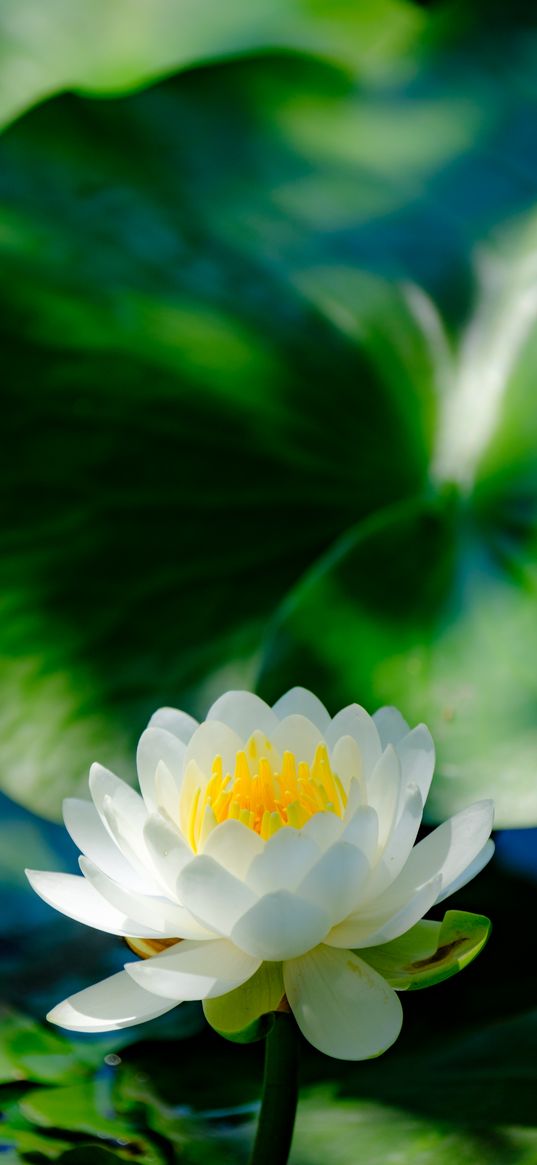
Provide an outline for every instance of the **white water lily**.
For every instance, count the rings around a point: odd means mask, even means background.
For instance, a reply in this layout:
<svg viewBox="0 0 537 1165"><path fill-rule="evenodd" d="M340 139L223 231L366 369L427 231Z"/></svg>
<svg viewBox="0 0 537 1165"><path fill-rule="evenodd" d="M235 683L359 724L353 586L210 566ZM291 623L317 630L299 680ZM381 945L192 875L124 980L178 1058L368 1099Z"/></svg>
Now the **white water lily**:
<svg viewBox="0 0 537 1165"><path fill-rule="evenodd" d="M47 1018L65 1028L90 1032L117 1029L159 1016L186 1000L202 1000L210 1023L229 1034L281 1005L290 1007L304 1036L321 1051L338 1058L361 1059L380 1054L398 1037L403 1013L394 986L403 989L431 962L438 964L458 943L439 939L441 923L420 921L429 909L475 875L491 857L492 802L471 805L414 845L434 767L434 744L424 724L411 730L395 708L382 708L372 717L358 705L347 706L332 719L320 701L307 690L294 688L271 707L249 692L229 692L216 701L202 725L184 713L167 707L154 714L137 748L141 795L99 764L91 767L91 802L68 799L63 810L67 829L80 851L81 876L28 870L31 885L44 900L67 915L97 929L125 937L141 959L127 962L123 971L70 997L54 1008ZM448 955L445 975L469 960Z"/></svg>

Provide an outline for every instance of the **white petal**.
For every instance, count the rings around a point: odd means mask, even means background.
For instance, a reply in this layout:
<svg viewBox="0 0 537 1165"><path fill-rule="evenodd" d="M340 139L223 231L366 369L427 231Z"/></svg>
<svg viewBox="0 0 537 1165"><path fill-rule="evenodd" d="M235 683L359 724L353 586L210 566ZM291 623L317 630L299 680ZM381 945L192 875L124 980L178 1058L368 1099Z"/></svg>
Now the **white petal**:
<svg viewBox="0 0 537 1165"><path fill-rule="evenodd" d="M410 727L396 707L392 706L383 706L374 713L372 718L374 722L380 738L382 748L384 748L389 744L397 745L410 731Z"/></svg>
<svg viewBox="0 0 537 1165"><path fill-rule="evenodd" d="M230 819L216 826L209 835L203 849L204 854L211 857L227 870L241 880L244 880L248 869L257 855L262 854L265 848L265 843L256 832L237 820Z"/></svg>
<svg viewBox="0 0 537 1165"><path fill-rule="evenodd" d="M157 877L162 886L174 899L177 895L177 881L179 873L186 864L192 860L193 854L191 850L176 827L157 813L150 816L144 827L144 839Z"/></svg>
<svg viewBox="0 0 537 1165"><path fill-rule="evenodd" d="M423 810L423 803L419 789L414 785L409 785L405 792L401 815L390 836L380 859L376 865L362 903L368 903L381 894L396 879L406 862L413 846L420 826Z"/></svg>
<svg viewBox="0 0 537 1165"><path fill-rule="evenodd" d="M92 764L90 771L89 785L92 797L97 810L103 822L114 842L130 863L142 876L146 873L147 857L143 835L143 828L147 819L147 810L142 797L122 780L99 764Z"/></svg>
<svg viewBox="0 0 537 1165"><path fill-rule="evenodd" d="M297 686L285 693L273 706L273 711L279 721L289 716L297 714L306 718L319 728L323 735L330 722L330 716L322 702L310 691L302 687Z"/></svg>
<svg viewBox="0 0 537 1165"><path fill-rule="evenodd" d="M186 745L199 725L196 719L184 712L170 707L164 707L157 710L152 716L149 722L148 727L162 728L173 734Z"/></svg>
<svg viewBox="0 0 537 1165"><path fill-rule="evenodd" d="M323 852L341 835L345 822L334 813L330 811L315 813L302 828L301 833L314 841Z"/></svg>
<svg viewBox="0 0 537 1165"><path fill-rule="evenodd" d="M345 735L338 739L331 753L331 761L332 769L340 779L347 792L352 781L358 782L358 786L362 793L362 800L366 802L364 768L361 750L353 736Z"/></svg>
<svg viewBox="0 0 537 1165"><path fill-rule="evenodd" d="M207 715L207 721L218 721L227 725L245 742L251 734L258 730L271 737L277 725L277 718L271 708L256 695L247 691L229 691L219 698L211 707Z"/></svg>
<svg viewBox="0 0 537 1165"><path fill-rule="evenodd" d="M436 903L440 902L463 887L476 876L488 863L492 857L495 849L495 845L493 841L489 839L471 863L462 872L456 879L443 888L436 901Z"/></svg>
<svg viewBox="0 0 537 1165"><path fill-rule="evenodd" d="M375 765L367 783L367 797L369 805L376 810L379 824L378 844L380 849L384 848L393 828L397 808L399 803L401 783L401 771L398 757L392 745L388 745Z"/></svg>
<svg viewBox="0 0 537 1165"><path fill-rule="evenodd" d="M172 733L160 727L150 727L142 733L137 750L137 764L140 787L147 807L150 812L154 811L159 803L155 784L157 771L160 764L164 765L170 775L176 794L176 813L178 813L179 795L187 746Z"/></svg>
<svg viewBox="0 0 537 1165"><path fill-rule="evenodd" d="M306 1039L323 1053L339 1059L359 1060L377 1056L387 1049L398 1037L402 1022L402 1009L396 994L383 978L362 960L349 951L335 951L322 946L300 958L285 963L283 969L286 994L297 1023Z"/></svg>
<svg viewBox="0 0 537 1165"><path fill-rule="evenodd" d="M75 994L53 1008L46 1018L51 1022L72 1031L101 1032L115 1030L147 1021L163 1014L178 1005L176 1000L166 1000L145 990L135 982L123 971Z"/></svg>
<svg viewBox="0 0 537 1165"><path fill-rule="evenodd" d="M365 709L357 704L353 704L343 709L335 716L325 734L327 744L332 751L340 737L349 735L357 741L362 757L364 775L366 779L381 755L380 740L374 722Z"/></svg>
<svg viewBox="0 0 537 1165"><path fill-rule="evenodd" d="M283 890L264 896L242 916L233 928L230 937L237 946L255 957L270 961L293 958L318 944L329 930L329 916L317 905Z"/></svg>
<svg viewBox="0 0 537 1165"><path fill-rule="evenodd" d="M143 878L136 871L121 852L116 845L92 802L74 798L66 798L63 803L63 814L65 825L75 845L108 875L121 881L132 888L142 888L144 884Z"/></svg>
<svg viewBox="0 0 537 1165"><path fill-rule="evenodd" d="M138 926L157 933L160 937L172 938L177 937L193 939L211 937L211 933L206 931L182 906L168 901L163 897L144 895L129 891L105 875L86 858L81 857L80 864L84 876L102 898L130 918L134 919Z"/></svg>
<svg viewBox="0 0 537 1165"><path fill-rule="evenodd" d="M378 846L378 817L376 811L371 806L360 806L349 819L345 821L345 826L340 835L340 841L349 843L357 847L364 855L371 867L376 855Z"/></svg>
<svg viewBox="0 0 537 1165"><path fill-rule="evenodd" d="M243 750L244 742L242 738L228 726L215 720L203 722L194 733L187 747L185 758L185 770L190 761L194 761L204 776L206 780L210 779L213 763L217 755L222 757L224 772L233 773L237 752Z"/></svg>
<svg viewBox="0 0 537 1165"><path fill-rule="evenodd" d="M437 828L414 847L398 878L387 891L386 895L412 894L414 888L423 884L438 874L442 880L438 893L447 894L451 885L460 879L481 851L491 831L493 823L493 802L486 800L474 804L463 810Z"/></svg>
<svg viewBox="0 0 537 1165"><path fill-rule="evenodd" d="M368 914L359 910L351 915L332 930L325 941L329 946L357 948L379 945L398 937L403 934L422 918L436 901L440 884L440 878L436 877L417 890L409 901L391 910L386 909L382 912Z"/></svg>
<svg viewBox="0 0 537 1165"><path fill-rule="evenodd" d="M142 827L147 815L144 803L139 793L109 770L97 763L93 763L90 770L89 784L92 797L97 810L101 812L103 803L106 797L114 799L123 812L128 815Z"/></svg>
<svg viewBox="0 0 537 1165"><path fill-rule="evenodd" d="M156 770L154 782L154 794L156 805L158 811L168 816L172 821L179 822L180 814L180 790L178 790L177 783L167 766L163 762L159 762Z"/></svg>
<svg viewBox="0 0 537 1165"><path fill-rule="evenodd" d="M247 875L247 883L258 896L281 889L293 890L311 867L321 857L321 851L317 844L302 831L298 831L289 826L282 828L265 843L263 850L252 862Z"/></svg>
<svg viewBox="0 0 537 1165"><path fill-rule="evenodd" d="M318 745L323 743L323 736L319 729L309 720L301 715L291 715L280 721L272 737L273 743L281 752L290 751L295 755L297 762L303 761L309 764L313 762Z"/></svg>
<svg viewBox="0 0 537 1165"><path fill-rule="evenodd" d="M250 889L221 866L212 858L204 854L194 858L181 872L178 879L178 890L181 900L189 911L205 926L223 936L229 936L239 918L255 904L257 898Z"/></svg>
<svg viewBox="0 0 537 1165"><path fill-rule="evenodd" d="M251 978L262 961L249 956L225 939L218 939L211 942L182 942L159 955L143 961L124 965L127 972L139 985L156 994L179 1001L206 999L226 994Z"/></svg>
<svg viewBox="0 0 537 1165"><path fill-rule="evenodd" d="M339 841L324 853L297 888L297 894L320 906L329 915L332 926L352 912L359 900L370 871L370 866L365 856L353 845L347 842Z"/></svg>
<svg viewBox="0 0 537 1165"><path fill-rule="evenodd" d="M146 926L140 926L104 899L87 880L80 876L53 872L26 870L27 876L34 890L44 901L70 918L107 933L125 936L159 938L158 933Z"/></svg>
<svg viewBox="0 0 537 1165"><path fill-rule="evenodd" d="M397 752L401 764L403 788L410 783L417 785L421 793L423 803L425 804L429 791L434 771L435 761L435 746L431 735L425 724L421 724L416 727L397 743Z"/></svg>
<svg viewBox="0 0 537 1165"><path fill-rule="evenodd" d="M364 783L353 778L347 791L347 803L344 812L344 818L347 822L354 814L356 809L364 805ZM367 794L365 794L365 801L367 804Z"/></svg>

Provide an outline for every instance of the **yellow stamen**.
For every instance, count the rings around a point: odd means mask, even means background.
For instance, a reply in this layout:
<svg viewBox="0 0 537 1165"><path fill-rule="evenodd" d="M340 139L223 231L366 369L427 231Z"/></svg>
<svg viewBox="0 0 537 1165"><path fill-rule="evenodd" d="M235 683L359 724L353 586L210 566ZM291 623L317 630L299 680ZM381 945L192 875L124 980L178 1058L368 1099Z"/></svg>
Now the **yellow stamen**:
<svg viewBox="0 0 537 1165"><path fill-rule="evenodd" d="M247 743L245 749L237 752L232 772L225 772L222 756L216 756L212 764L210 777L205 781L200 769L193 768L189 781L185 783L181 799L180 818L185 824L189 842L196 853L203 845L208 835L217 826L230 819L237 820L267 840L283 826L300 828L317 812L331 812L342 818L348 798L339 777L332 771L326 745L318 745L312 764L298 758L289 751L285 751L280 763L276 750L260 732L255 732Z"/></svg>
<svg viewBox="0 0 537 1165"><path fill-rule="evenodd" d="M180 938L158 939L136 938L126 937L125 941L132 951L141 958L149 958L182 941Z"/></svg>

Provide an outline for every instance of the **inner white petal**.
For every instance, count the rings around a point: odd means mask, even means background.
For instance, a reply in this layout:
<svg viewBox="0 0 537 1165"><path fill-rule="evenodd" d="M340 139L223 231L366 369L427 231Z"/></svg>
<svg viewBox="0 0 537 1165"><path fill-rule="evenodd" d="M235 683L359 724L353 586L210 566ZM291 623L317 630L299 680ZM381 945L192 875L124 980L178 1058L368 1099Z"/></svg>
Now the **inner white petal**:
<svg viewBox="0 0 537 1165"><path fill-rule="evenodd" d="M322 734L327 729L330 722L330 716L322 702L311 691L298 686L291 689L280 698L273 706L273 711L279 721L296 714L306 718L319 728Z"/></svg>
<svg viewBox="0 0 537 1165"><path fill-rule="evenodd" d="M377 762L381 754L380 740L374 722L364 708L357 704L353 704L341 710L333 719L325 734L327 743L330 749L334 748L338 740L344 736L349 735L355 739L360 749L363 765L363 772L366 780Z"/></svg>
<svg viewBox="0 0 537 1165"><path fill-rule="evenodd" d="M295 713L278 722L272 738L274 744L282 754L286 751L293 753L298 763L301 761L311 765L314 759L317 747L324 742L322 733L317 726L304 716Z"/></svg>
<svg viewBox="0 0 537 1165"><path fill-rule="evenodd" d="M270 737L277 726L278 721L272 709L256 695L247 691L229 691L219 698L212 706L207 715L207 721L218 721L227 725L245 742L254 731L260 731Z"/></svg>

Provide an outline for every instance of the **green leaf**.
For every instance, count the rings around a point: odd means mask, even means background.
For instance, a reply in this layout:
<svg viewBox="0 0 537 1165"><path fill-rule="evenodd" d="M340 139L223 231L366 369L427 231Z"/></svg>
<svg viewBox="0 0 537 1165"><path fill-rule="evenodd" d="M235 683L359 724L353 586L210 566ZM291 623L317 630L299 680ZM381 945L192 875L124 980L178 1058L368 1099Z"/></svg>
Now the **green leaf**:
<svg viewBox="0 0 537 1165"><path fill-rule="evenodd" d="M528 662L537 651L536 594L534 581L512 576L508 560L499 560L484 528L480 529L468 508L454 495L443 496L400 506L354 528L310 570L285 603L268 639L259 685L261 693L270 699L283 688L300 682L312 687L333 711L356 700L372 711L382 704L395 704L412 725L424 720L431 730L437 750L437 768L425 813L430 821L441 820L475 800L489 796L495 800L497 826L511 827L537 823L537 786L535 780L536 729L534 712L537 684L533 667Z"/></svg>
<svg viewBox="0 0 537 1165"><path fill-rule="evenodd" d="M21 1112L27 1119L42 1127L49 1127L131 1142L137 1139L130 1124L113 1110L111 1098L102 1094L97 1081L88 1080L83 1083L54 1088L37 1089L28 1092L20 1102Z"/></svg>
<svg viewBox="0 0 537 1165"><path fill-rule="evenodd" d="M338 56L348 65L361 66L374 74L410 45L425 22L423 16L399 0L378 0L375 16L348 0L337 0L328 12L312 0L256 0L246 7L240 0L232 0L217 9L207 0L180 0L153 0L149 7L141 0L115 0L113 13L105 0L78 0L75 10L68 0L49 0L45 23L38 0L4 0L0 13L0 32L2 84L0 91L0 122L15 116L33 102L63 88L77 88L100 93L125 92L173 70L245 53L255 54L278 47L288 50L305 50L331 57ZM382 45L377 44L378 21L385 30Z"/></svg>
<svg viewBox="0 0 537 1165"><path fill-rule="evenodd" d="M331 1088L325 1086L310 1090L300 1103L293 1147L293 1161L298 1165L323 1165L328 1160L334 1165L354 1165L357 1160L367 1161L369 1165L384 1165L392 1161L398 1165L452 1165L453 1160L463 1165L506 1165L507 1160L515 1165L533 1165L537 1143L537 1132L532 1129L497 1130L477 1127L462 1128L447 1119L443 1122L427 1119L380 1104L368 1103L362 1099L338 1099Z"/></svg>
<svg viewBox="0 0 537 1165"><path fill-rule="evenodd" d="M20 1014L4 1012L0 1017L0 1082L29 1080L41 1083L60 1083L87 1072L87 1065L84 1060L60 1034Z"/></svg>
<svg viewBox="0 0 537 1165"><path fill-rule="evenodd" d="M287 229L288 216L274 197L286 173L292 178L295 166L278 124L267 123L267 93L296 91L298 78L321 99L340 87L334 67L267 59L185 76L123 101L56 99L9 129L0 141L0 254L6 270L1 314L6 388L3 474L10 503L0 516L4 553L0 570L3 604L0 644L5 661L0 689L0 779L8 793L49 817L58 817L63 795L86 793L86 772L94 758L130 777L137 737L156 706L173 703L201 715L221 688L250 686L266 622L295 580L351 521L420 487L426 467L431 386L420 382L407 417L394 391L398 358L388 384L382 366L378 328L370 322L371 347L322 317L297 276L299 253L274 265L270 235ZM389 315L394 300L375 279L376 315ZM265 222L269 213L274 227L245 234L243 220ZM230 185L226 160L231 150L243 159ZM424 354L414 330L408 346L423 364ZM383 447L386 464L379 476L376 448Z"/></svg>
<svg viewBox="0 0 537 1165"><path fill-rule="evenodd" d="M369 963L397 990L413 990L431 986L455 974L469 964L482 950L490 934L490 921L483 916L453 910L446 912L442 923L425 920L420 922L401 937L378 947L362 949L356 952Z"/></svg>
<svg viewBox="0 0 537 1165"><path fill-rule="evenodd" d="M278 1008L284 995L284 989L281 963L263 963L256 973L244 984L225 995L204 1001L203 1008L206 1019L218 1033L235 1042L247 1043L260 1039L266 1035L270 1021L267 1017Z"/></svg>
<svg viewBox="0 0 537 1165"><path fill-rule="evenodd" d="M94 1144L86 1145L82 1145L67 1150L61 1154L58 1160L63 1165L113 1165L120 1160L124 1160L124 1155L120 1156L107 1149L101 1148Z"/></svg>

